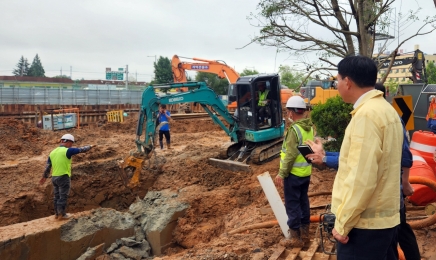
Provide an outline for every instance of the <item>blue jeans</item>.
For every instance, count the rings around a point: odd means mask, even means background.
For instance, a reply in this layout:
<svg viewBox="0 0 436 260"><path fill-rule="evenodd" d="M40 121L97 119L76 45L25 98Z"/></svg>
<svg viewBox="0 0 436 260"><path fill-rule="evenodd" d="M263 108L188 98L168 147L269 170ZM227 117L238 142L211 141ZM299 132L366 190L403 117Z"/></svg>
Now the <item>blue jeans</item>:
<svg viewBox="0 0 436 260"><path fill-rule="evenodd" d="M427 127L434 133L436 133L436 120L432 119L429 119L427 123Z"/></svg>
<svg viewBox="0 0 436 260"><path fill-rule="evenodd" d="M71 183L70 177L66 174L65 175L52 177L52 183L54 187L54 206L55 214L63 216L66 212L67 201L68 197L70 191Z"/></svg>

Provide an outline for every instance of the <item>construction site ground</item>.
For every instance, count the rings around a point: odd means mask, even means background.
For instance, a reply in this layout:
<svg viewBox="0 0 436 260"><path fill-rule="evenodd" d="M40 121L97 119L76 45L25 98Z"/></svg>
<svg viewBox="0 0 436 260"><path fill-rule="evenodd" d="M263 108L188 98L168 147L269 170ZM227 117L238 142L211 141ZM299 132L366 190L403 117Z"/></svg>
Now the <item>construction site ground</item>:
<svg viewBox="0 0 436 260"><path fill-rule="evenodd" d="M173 245L165 250L157 259L269 259L280 250L279 243L284 236L278 225L266 228L253 229L230 235L229 232L244 226L275 220L267 199L256 176L268 171L273 177L277 173L279 165L279 157L261 165L251 165L252 173L227 171L208 165L208 157L219 157L219 148L229 140L223 130L208 118L171 121L172 149L156 149L159 166L145 164L140 179L141 187L131 190L124 185L120 177L118 164L135 146L136 115L131 114L124 123L90 124L84 128L59 131L46 131L13 119L0 120L0 227L21 223L54 215L52 196L53 190L50 180L43 185L39 184L50 151L58 146L60 136L68 132L73 134L77 141L75 146L96 145L90 152L77 155L73 158L72 187L68 203L68 212L80 215L79 212L102 208L111 208L124 213L139 198L144 198L149 191L169 190L175 192L184 191L183 199L190 205L179 219L172 234ZM423 259L429 259L436 254L436 228L432 226L415 232ZM336 171L328 169L323 170L313 169L309 192L331 191ZM311 206L320 206L311 210L311 215L318 215L324 212L323 205L330 203L330 195L310 197ZM311 224L311 240L317 236L317 224ZM425 214L423 210L408 212L408 216L416 217ZM45 225L60 225L53 218L53 222L45 221ZM25 225L27 229L32 230L32 225ZM4 238L9 234L0 234ZM308 252L309 248L302 249Z"/></svg>

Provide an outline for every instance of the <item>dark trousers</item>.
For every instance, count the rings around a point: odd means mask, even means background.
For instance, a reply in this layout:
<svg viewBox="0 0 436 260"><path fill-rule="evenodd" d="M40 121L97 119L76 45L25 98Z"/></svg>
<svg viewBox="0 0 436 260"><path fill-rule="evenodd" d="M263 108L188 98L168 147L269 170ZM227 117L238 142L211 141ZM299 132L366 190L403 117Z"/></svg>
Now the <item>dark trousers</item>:
<svg viewBox="0 0 436 260"><path fill-rule="evenodd" d="M258 109L259 116L261 121L261 123L265 123L264 120L265 122L265 117L267 117L269 113L268 112L268 107L266 106L259 106Z"/></svg>
<svg viewBox="0 0 436 260"><path fill-rule="evenodd" d="M406 208L404 205L400 211L400 224L398 227L398 241L401 248L404 253L406 259L409 260L419 260L421 259L419 249L414 232L410 226L406 221Z"/></svg>
<svg viewBox="0 0 436 260"><path fill-rule="evenodd" d="M65 175L52 177L52 183L54 187L54 206L55 214L58 215L65 215L66 211L67 202L68 196L70 191L71 183L70 177L66 174Z"/></svg>
<svg viewBox="0 0 436 260"><path fill-rule="evenodd" d="M344 244L337 242L337 260L398 260L398 252L396 247L397 243L397 227L387 229L360 229L354 228L348 233L349 240L347 244Z"/></svg>
<svg viewBox="0 0 436 260"><path fill-rule="evenodd" d="M284 179L284 194L286 211L288 218L287 225L288 223L289 228L296 230L299 229L302 224L310 224L310 208L308 194L308 189L310 181L310 176L306 177L298 177L292 174Z"/></svg>
<svg viewBox="0 0 436 260"><path fill-rule="evenodd" d="M168 129L167 131L163 130L159 130L159 141L161 149L163 149L163 136L165 136L166 142L168 144L170 144L170 132Z"/></svg>

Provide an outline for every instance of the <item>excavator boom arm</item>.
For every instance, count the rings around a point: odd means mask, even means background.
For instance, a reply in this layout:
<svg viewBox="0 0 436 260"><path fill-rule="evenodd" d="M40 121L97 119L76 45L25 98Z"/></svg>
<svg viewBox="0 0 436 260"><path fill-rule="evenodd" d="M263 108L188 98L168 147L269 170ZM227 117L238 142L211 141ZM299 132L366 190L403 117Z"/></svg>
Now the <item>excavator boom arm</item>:
<svg viewBox="0 0 436 260"><path fill-rule="evenodd" d="M143 152L147 154L153 149L153 139L156 129L156 122L160 103L161 104L175 104L189 102L195 102L200 104L211 117L213 121L219 125L231 138L232 141L236 142L240 139L238 126L235 120L213 90L207 87L207 85L203 82L188 82L190 83L178 84L180 83L157 86L148 86L144 92L143 91L141 108L136 133L136 140L138 152ZM160 96L156 95L155 89L160 88L171 89L186 88L186 87L191 89L187 92L181 92L173 94L168 94L164 96ZM217 114L223 118L229 125L228 127L221 121ZM143 142L139 139L145 129L145 139Z"/></svg>
<svg viewBox="0 0 436 260"><path fill-rule="evenodd" d="M210 73L216 74L220 78L227 78L230 84L234 84L240 76L235 70L223 62L198 58L190 58L190 59L199 62L182 62L178 56L174 55L171 63L173 74L174 82L180 83L187 82L186 74L186 70L191 70Z"/></svg>

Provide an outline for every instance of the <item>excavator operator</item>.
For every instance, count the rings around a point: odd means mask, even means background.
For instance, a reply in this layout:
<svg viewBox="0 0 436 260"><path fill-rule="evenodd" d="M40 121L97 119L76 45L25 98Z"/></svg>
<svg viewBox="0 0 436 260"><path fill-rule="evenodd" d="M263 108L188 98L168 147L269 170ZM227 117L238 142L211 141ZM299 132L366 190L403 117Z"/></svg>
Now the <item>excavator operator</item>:
<svg viewBox="0 0 436 260"><path fill-rule="evenodd" d="M266 87L266 82L264 81L260 81L262 82L258 82L257 87L258 85L258 90L256 99L257 101L257 109L260 117L260 121L259 126L263 126L264 125L268 123L266 122L265 121L265 117L269 115L269 105L271 100L269 95L269 91Z"/></svg>

